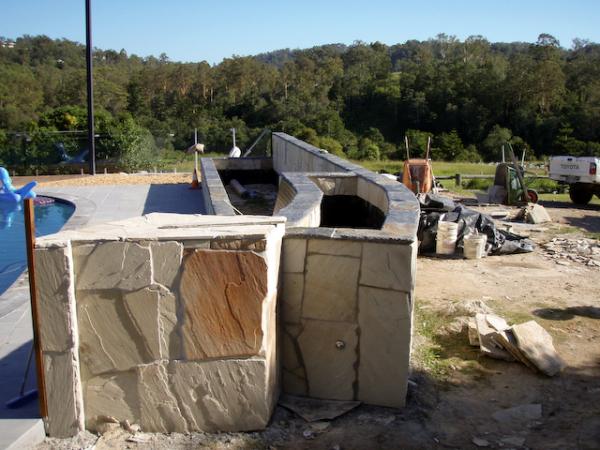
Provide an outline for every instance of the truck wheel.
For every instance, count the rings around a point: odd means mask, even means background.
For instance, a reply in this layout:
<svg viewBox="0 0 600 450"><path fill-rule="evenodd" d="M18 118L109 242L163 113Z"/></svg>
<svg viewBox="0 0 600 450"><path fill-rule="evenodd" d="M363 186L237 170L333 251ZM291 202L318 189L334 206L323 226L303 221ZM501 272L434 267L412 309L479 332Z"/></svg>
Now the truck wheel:
<svg viewBox="0 0 600 450"><path fill-rule="evenodd" d="M593 195L593 190L584 184L580 183L576 183L571 185L570 184L569 194L571 199L575 204L579 204L583 205L588 204L591 199Z"/></svg>

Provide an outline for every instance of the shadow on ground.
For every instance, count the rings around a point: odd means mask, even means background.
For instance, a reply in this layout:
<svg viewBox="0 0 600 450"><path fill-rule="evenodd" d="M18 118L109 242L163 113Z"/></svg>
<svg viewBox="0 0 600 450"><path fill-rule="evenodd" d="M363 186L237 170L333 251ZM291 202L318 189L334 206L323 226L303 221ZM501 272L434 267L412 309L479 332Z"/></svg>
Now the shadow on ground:
<svg viewBox="0 0 600 450"><path fill-rule="evenodd" d="M576 307L556 308L543 308L532 311L534 315L547 320L570 320L576 316L580 316L595 319L600 319L600 307L592 306L574 306Z"/></svg>
<svg viewBox="0 0 600 450"><path fill-rule="evenodd" d="M0 419L33 418L40 418L38 402L37 398L33 398L29 401L22 403L18 408L10 409L5 404L19 395L25 372L29 353L33 341L28 341L8 354L0 360ZM37 388L35 358L32 358L25 387L25 392Z"/></svg>
<svg viewBox="0 0 600 450"><path fill-rule="evenodd" d="M571 202L566 202L547 200L540 200L539 203L548 208L569 209L573 209L595 211L600 211L600 205L594 204L581 205L577 205Z"/></svg>

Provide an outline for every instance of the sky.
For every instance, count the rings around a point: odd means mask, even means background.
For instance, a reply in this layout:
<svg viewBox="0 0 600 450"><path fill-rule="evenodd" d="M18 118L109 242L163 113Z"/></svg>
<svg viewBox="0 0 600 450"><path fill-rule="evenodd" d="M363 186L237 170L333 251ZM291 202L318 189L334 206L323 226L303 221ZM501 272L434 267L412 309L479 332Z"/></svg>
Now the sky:
<svg viewBox="0 0 600 450"><path fill-rule="evenodd" d="M232 55L251 55L283 48L304 48L331 43L351 44L357 40L368 42L378 41L391 45L412 39L425 40L442 33L455 36L462 40L472 35L482 35L492 42L535 41L540 33L548 33L558 38L563 47L570 48L574 37L600 42L600 0L477 0L413 0L409 2L400 0L312 0L294 1L278 0L92 0L93 46L104 49L125 49L128 53L143 56L166 54L173 61L207 61L213 65ZM52 38L64 38L85 43L85 0L0 0L0 36L16 38L25 34L34 35L44 34Z"/></svg>

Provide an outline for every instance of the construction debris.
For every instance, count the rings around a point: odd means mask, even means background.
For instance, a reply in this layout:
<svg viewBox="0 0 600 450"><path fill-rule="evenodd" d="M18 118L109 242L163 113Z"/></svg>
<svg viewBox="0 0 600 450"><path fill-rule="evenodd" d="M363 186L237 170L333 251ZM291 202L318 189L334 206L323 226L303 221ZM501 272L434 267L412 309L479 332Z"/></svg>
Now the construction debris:
<svg viewBox="0 0 600 450"><path fill-rule="evenodd" d="M509 352L506 351L502 346L498 344L495 338L498 330L491 324L498 321L494 320L487 321L487 317L494 317L492 314L484 314L478 313L475 318L481 352L485 355L496 359L500 359L508 361L514 361L514 359ZM496 316L495 317L501 321L502 319Z"/></svg>
<svg viewBox="0 0 600 450"><path fill-rule="evenodd" d="M530 361L543 373L549 376L554 376L564 368L565 364L556 351L553 345L552 338L544 328L534 321L530 321L525 323L513 326L512 331L517 341L519 350L521 350L526 358Z"/></svg>
<svg viewBox="0 0 600 450"><path fill-rule="evenodd" d="M493 314L478 313L468 324L469 345L479 346L481 352L487 356L508 361L519 361L535 372L540 372L549 376L554 376L564 368L565 364L556 351L553 345L552 338L537 322L533 321L511 326L502 318Z"/></svg>
<svg viewBox="0 0 600 450"><path fill-rule="evenodd" d="M577 239L557 238L550 239L549 242L541 244L541 248L543 253L546 257L554 260L558 264L567 260L571 261L591 267L600 267L600 241L586 238Z"/></svg>
<svg viewBox="0 0 600 450"><path fill-rule="evenodd" d="M552 220L545 208L541 204L529 203L523 208L525 221L532 224L537 224L551 222Z"/></svg>

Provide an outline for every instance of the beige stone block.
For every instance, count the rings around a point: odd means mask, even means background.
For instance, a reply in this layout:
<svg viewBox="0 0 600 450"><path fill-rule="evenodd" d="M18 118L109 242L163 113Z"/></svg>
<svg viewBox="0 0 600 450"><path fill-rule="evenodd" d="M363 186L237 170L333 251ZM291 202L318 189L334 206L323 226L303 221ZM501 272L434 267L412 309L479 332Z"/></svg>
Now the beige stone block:
<svg viewBox="0 0 600 450"><path fill-rule="evenodd" d="M284 273L282 277L281 303L282 315L283 321L289 323L300 323L302 308L302 301L304 285L304 275L301 273Z"/></svg>
<svg viewBox="0 0 600 450"><path fill-rule="evenodd" d="M147 288L139 291L123 294L123 301L126 312L134 327L135 331L140 337L146 353L154 360L169 357L169 351L170 339L176 323L176 309L174 296L168 292L153 288Z"/></svg>
<svg viewBox="0 0 600 450"><path fill-rule="evenodd" d="M178 324L177 312L178 308L177 298L171 292L160 290L159 305L159 318L160 355L162 359L182 359L182 347L181 338L177 330Z"/></svg>
<svg viewBox="0 0 600 450"><path fill-rule="evenodd" d="M357 182L357 188L356 195L366 201L369 201L369 186L371 183L365 179L361 177L358 177Z"/></svg>
<svg viewBox="0 0 600 450"><path fill-rule="evenodd" d="M266 362L262 359L252 359L194 362L172 361L169 366L171 389L178 401L182 413L187 420L189 430L210 432L225 431L245 431L262 429L268 424L272 410L265 390L266 374Z"/></svg>
<svg viewBox="0 0 600 450"><path fill-rule="evenodd" d="M95 245L85 245L73 247L74 268L76 274L75 283L76 290L118 289L127 290L136 290L151 284L152 273L150 249L131 242L102 242Z"/></svg>
<svg viewBox="0 0 600 450"><path fill-rule="evenodd" d="M307 270L305 278L304 295L302 314L303 318L309 318L321 320L342 321L354 321L356 316L357 294L357 288L360 260L356 258L334 256L328 255L312 254L307 257Z"/></svg>
<svg viewBox="0 0 600 450"><path fill-rule="evenodd" d="M84 402L85 408L85 416L86 428L95 431L101 422L98 420L99 416L112 416L120 421L127 420L131 423L135 423L139 424L141 419L140 408L140 399L138 393L138 377L136 371L127 371L97 376L90 379L85 382Z"/></svg>
<svg viewBox="0 0 600 450"><path fill-rule="evenodd" d="M43 358L45 373L46 396L48 409L48 415L47 432L50 437L65 438L75 435L84 428L83 404L76 349L61 353L44 353Z"/></svg>
<svg viewBox="0 0 600 450"><path fill-rule="evenodd" d="M236 239L232 240L224 239L210 241L211 243L210 248L214 249L229 250L246 250L250 251L261 252L265 251L266 247L266 239Z"/></svg>
<svg viewBox="0 0 600 450"><path fill-rule="evenodd" d="M353 384L356 380L356 371L358 339L356 325L347 323L305 320L303 329L298 340L306 372L310 397L340 400L352 400L354 396Z"/></svg>
<svg viewBox="0 0 600 450"><path fill-rule="evenodd" d="M361 270L360 284L387 289L393 289L407 292L411 292L414 286L414 277L416 253L414 244L408 245L401 245L385 243L364 243Z"/></svg>
<svg viewBox="0 0 600 450"><path fill-rule="evenodd" d="M186 239L183 243L185 249L209 249L210 247L211 241L207 239L203 240L191 239Z"/></svg>
<svg viewBox="0 0 600 450"><path fill-rule="evenodd" d="M146 353L150 355L152 359L179 359L181 355L181 340L176 330L177 324L177 300L171 292L161 287L154 287L123 294L123 301L127 315L133 325L133 332L140 336L140 341L143 345Z"/></svg>
<svg viewBox="0 0 600 450"><path fill-rule="evenodd" d="M388 208L388 202L385 190L382 186L375 183L368 183L368 202L375 206L383 212L387 214Z"/></svg>
<svg viewBox="0 0 600 450"><path fill-rule="evenodd" d="M308 254L314 253L334 255L343 256L360 257L362 252L361 243L343 239L310 239L308 242Z"/></svg>
<svg viewBox="0 0 600 450"><path fill-rule="evenodd" d="M177 399L171 390L172 388L167 369L162 363L149 364L151 365L139 366L136 371L137 375L138 398L140 403L140 425L143 431L170 433L171 432L177 432L184 433L188 431L188 424L184 416L184 412L180 410Z"/></svg>
<svg viewBox="0 0 600 450"><path fill-rule="evenodd" d="M152 362L156 357L150 352L150 347L137 327L127 309L119 291L100 291L93 293L79 294L77 309L80 341L79 352L82 366L93 375L116 370L121 371L129 369L139 364ZM144 304L156 315L156 300L151 296L144 298Z"/></svg>
<svg viewBox="0 0 600 450"><path fill-rule="evenodd" d="M369 305L378 305L374 308L380 308L384 310L389 309L390 318L394 320L399 319L406 319L412 317L412 302L408 293L398 291L359 286L359 314L363 306L370 302Z"/></svg>
<svg viewBox="0 0 600 450"><path fill-rule="evenodd" d="M267 295L267 265L265 259L253 252L241 251L237 252L218 250L197 250L184 258L180 287L182 307L182 324L181 329L185 359L192 360L221 357L242 356L250 356L258 354L262 344L263 332L261 325L263 303Z"/></svg>
<svg viewBox="0 0 600 450"><path fill-rule="evenodd" d="M361 288L359 294L359 324L361 332L360 339L360 363L358 369L358 399L367 403L381 406L400 407L405 405L407 388L411 339L411 324L408 294L378 289Z"/></svg>
<svg viewBox="0 0 600 450"><path fill-rule="evenodd" d="M76 326L76 316L74 290L74 279L70 245L63 247L37 249L35 253L36 271L36 289L40 315L43 319L40 325L40 340L43 351L63 352L75 346Z"/></svg>
<svg viewBox="0 0 600 450"><path fill-rule="evenodd" d="M296 339L297 335L301 332L301 328L298 326L286 326L281 336L282 342L282 365L285 370L292 371L302 367L302 363L300 358L299 349ZM292 327L297 328L298 331L293 331L294 334L287 332Z"/></svg>
<svg viewBox="0 0 600 450"><path fill-rule="evenodd" d="M171 288L180 268L183 254L183 244L173 241L165 242L154 242L150 244L150 248L152 259L153 278L154 282L162 285L168 288Z"/></svg>
<svg viewBox="0 0 600 450"><path fill-rule="evenodd" d="M287 238L283 240L283 272L304 272L304 268L306 255L307 240L303 239L289 239Z"/></svg>

